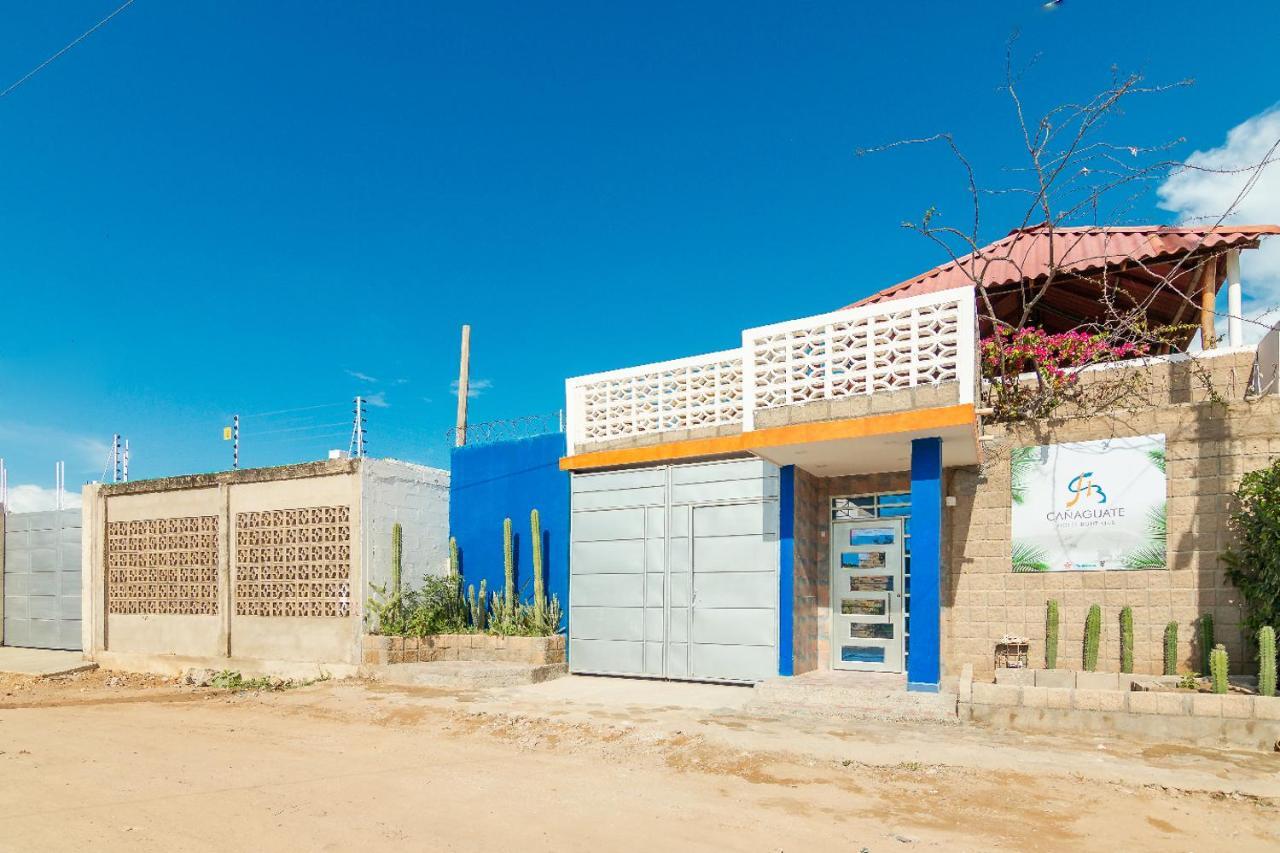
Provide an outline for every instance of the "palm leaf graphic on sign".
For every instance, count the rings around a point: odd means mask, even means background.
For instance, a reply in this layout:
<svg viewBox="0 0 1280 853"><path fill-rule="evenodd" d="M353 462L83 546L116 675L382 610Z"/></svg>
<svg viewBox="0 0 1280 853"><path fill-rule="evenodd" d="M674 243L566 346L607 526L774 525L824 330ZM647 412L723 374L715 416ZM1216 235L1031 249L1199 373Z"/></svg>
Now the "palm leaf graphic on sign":
<svg viewBox="0 0 1280 853"><path fill-rule="evenodd" d="M1148 510L1146 522L1146 539L1142 545L1125 555L1123 561L1127 569L1143 569L1164 568L1166 564L1167 522L1166 504L1162 503Z"/></svg>
<svg viewBox="0 0 1280 853"><path fill-rule="evenodd" d="M1044 572L1049 570L1049 566L1046 561L1048 554L1044 548L1025 542L1014 541L1011 548L1012 567L1014 572Z"/></svg>
<svg viewBox="0 0 1280 853"><path fill-rule="evenodd" d="M1025 501L1030 477L1032 472L1038 465L1038 447L1019 447L1012 451L1010 462L1011 472L1011 490L1012 502L1016 505L1022 505Z"/></svg>
<svg viewBox="0 0 1280 853"><path fill-rule="evenodd" d="M1166 454L1164 449L1150 450L1146 454L1149 460L1162 474L1166 473Z"/></svg>

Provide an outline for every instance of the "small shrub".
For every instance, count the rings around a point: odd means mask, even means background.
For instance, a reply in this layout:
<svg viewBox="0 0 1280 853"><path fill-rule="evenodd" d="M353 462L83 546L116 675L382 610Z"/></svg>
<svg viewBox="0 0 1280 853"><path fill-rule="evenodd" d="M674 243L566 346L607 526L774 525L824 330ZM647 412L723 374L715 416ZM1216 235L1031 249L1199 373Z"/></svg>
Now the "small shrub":
<svg viewBox="0 0 1280 853"><path fill-rule="evenodd" d="M1234 495L1234 506L1229 522L1237 543L1222 555L1230 582L1239 590L1244 603L1243 626L1249 634L1255 634L1264 627L1280 625L1280 491L1280 458L1265 468L1245 474Z"/></svg>

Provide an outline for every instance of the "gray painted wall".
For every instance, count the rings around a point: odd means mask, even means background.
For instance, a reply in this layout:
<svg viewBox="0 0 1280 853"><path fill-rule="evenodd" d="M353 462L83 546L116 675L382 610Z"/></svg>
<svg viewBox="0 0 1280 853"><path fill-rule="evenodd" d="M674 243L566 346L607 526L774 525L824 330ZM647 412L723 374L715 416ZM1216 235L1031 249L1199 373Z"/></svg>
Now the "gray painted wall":
<svg viewBox="0 0 1280 853"><path fill-rule="evenodd" d="M75 650L81 649L81 510L70 510L8 514L4 526L4 580L3 641L4 645Z"/></svg>
<svg viewBox="0 0 1280 853"><path fill-rule="evenodd" d="M389 583L391 575L391 532L393 524L399 520L403 529L403 582L414 588L420 586L424 574L443 575L448 572L449 472L391 459L364 458L361 463L363 538L363 554L366 579L375 585ZM370 590L366 584L364 595Z"/></svg>

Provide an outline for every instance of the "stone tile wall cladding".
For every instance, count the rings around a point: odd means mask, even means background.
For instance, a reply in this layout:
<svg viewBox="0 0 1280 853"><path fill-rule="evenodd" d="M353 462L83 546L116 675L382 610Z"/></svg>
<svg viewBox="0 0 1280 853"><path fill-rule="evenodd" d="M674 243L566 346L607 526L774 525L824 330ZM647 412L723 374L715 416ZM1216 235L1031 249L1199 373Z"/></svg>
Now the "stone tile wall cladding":
<svg viewBox="0 0 1280 853"><path fill-rule="evenodd" d="M1153 674L1162 671L1162 633L1168 620L1179 621L1180 667L1200 671L1195 621L1202 613L1214 614L1216 641L1226 644L1235 673L1252 669L1240 632L1240 594L1227 582L1219 554L1233 542L1228 526L1231 496L1244 473L1266 466L1280 454L1280 397L1267 397L1254 402L1179 403L1134 413L1058 420L1013 426L988 426L985 431L996 439L986 445L984 467L950 469L947 494L957 496L957 506L945 510L942 635L944 672L954 675L968 662L977 676L992 676L994 643L1007 632L1031 638L1030 665L1043 665L1045 601L1055 597L1061 605L1059 666L1078 668L1085 616L1091 603L1101 604L1104 615L1099 670L1119 670L1119 611L1125 604L1133 608L1135 631L1135 672ZM1010 492L1008 456L1011 447L1158 433L1166 435L1168 490L1168 568L1162 570L1015 574L1010 571ZM1226 381L1248 375L1234 357L1224 357L1212 368Z"/></svg>
<svg viewBox="0 0 1280 853"><path fill-rule="evenodd" d="M446 661L496 661L537 665L565 663L565 635L555 635L547 637L501 636L482 634L443 634L420 637L395 637L372 635L364 635L362 661L366 665L380 665L406 663Z"/></svg>

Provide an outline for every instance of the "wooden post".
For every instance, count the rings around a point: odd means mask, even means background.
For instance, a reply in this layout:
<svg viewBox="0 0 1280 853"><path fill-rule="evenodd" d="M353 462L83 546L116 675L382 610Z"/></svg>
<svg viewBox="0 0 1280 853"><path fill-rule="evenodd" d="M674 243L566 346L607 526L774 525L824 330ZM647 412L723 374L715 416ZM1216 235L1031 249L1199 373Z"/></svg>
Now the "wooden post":
<svg viewBox="0 0 1280 853"><path fill-rule="evenodd" d="M455 446L460 447L464 446L466 442L467 410L469 383L469 355L470 325L463 325L461 340L460 369L458 384L458 398L457 417L455 435Z"/></svg>
<svg viewBox="0 0 1280 853"><path fill-rule="evenodd" d="M1215 323L1216 273L1217 265L1216 260L1211 258L1203 264L1201 276L1201 326L1202 348L1207 350L1215 347Z"/></svg>

